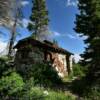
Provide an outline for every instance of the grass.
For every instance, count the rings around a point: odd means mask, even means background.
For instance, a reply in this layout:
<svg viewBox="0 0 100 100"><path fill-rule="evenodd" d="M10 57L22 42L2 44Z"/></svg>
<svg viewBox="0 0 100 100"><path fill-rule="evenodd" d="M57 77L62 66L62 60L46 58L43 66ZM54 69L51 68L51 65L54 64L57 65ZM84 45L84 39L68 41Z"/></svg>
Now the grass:
<svg viewBox="0 0 100 100"><path fill-rule="evenodd" d="M66 92L66 93L61 91L54 91L49 89L48 90L45 90L45 89L41 89L39 87L36 88L37 87L33 88L33 91L35 91L33 92L34 95L34 92L35 92L35 94L38 94L38 96L40 96L41 98L40 100L42 100L43 97L43 100L75 100L77 98L69 92ZM39 95L40 94L40 95ZM36 99L37 100L37 99Z"/></svg>

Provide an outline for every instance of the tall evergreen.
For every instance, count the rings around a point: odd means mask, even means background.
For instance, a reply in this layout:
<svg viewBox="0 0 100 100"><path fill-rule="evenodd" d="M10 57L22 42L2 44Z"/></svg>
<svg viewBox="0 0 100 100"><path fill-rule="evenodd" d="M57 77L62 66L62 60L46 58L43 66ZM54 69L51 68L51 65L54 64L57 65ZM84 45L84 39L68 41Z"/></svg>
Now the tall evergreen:
<svg viewBox="0 0 100 100"><path fill-rule="evenodd" d="M87 37L84 41L86 45L87 43L87 46L85 50L84 54L83 54L80 56L84 59L81 62L81 64L87 66L88 68L88 75L92 77L91 78L97 79L94 77L99 77L100 75L100 0L77 0L79 1L78 8L80 12L76 17L76 24L75 31L82 36L87 36Z"/></svg>
<svg viewBox="0 0 100 100"><path fill-rule="evenodd" d="M48 20L49 22L48 16L48 12L46 6L46 1L44 0L33 0L32 3L33 1L32 13L30 17L31 22L29 23L28 27L29 31L33 32L32 33L32 36L36 39L40 40L46 36L48 28Z"/></svg>

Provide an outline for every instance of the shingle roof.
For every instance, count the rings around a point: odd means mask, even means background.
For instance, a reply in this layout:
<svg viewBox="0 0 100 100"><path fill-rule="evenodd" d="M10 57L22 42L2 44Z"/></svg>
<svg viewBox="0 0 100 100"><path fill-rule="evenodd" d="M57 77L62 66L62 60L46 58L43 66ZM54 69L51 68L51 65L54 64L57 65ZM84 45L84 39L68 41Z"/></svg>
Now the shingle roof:
<svg viewBox="0 0 100 100"><path fill-rule="evenodd" d="M16 46L15 44L15 47L13 47L18 49L24 46L25 45L31 44L32 46L36 46L40 48L42 48L53 52L57 52L60 53L74 55L72 53L62 48L57 45L56 45L53 43L47 40L46 40L42 42L39 41L31 38L29 37L24 39L23 39L18 42Z"/></svg>

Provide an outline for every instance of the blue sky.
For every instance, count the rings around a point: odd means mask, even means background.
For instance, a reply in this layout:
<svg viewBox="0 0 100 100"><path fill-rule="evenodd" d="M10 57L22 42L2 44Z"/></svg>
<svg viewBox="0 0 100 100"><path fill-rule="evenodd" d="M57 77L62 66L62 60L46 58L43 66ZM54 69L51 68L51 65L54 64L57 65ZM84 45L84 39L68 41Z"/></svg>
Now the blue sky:
<svg viewBox="0 0 100 100"><path fill-rule="evenodd" d="M78 12L76 5L71 4L74 3L72 2L76 3L76 1L74 0L73 1L71 0L70 3L71 3L69 6L67 0L47 0L48 10L49 10L50 24L49 26L51 31L56 32L56 36L54 38L58 40L59 44L60 45L64 48L74 53L78 53L78 54L83 52L84 48L84 45L82 39L78 37L78 36L73 29L75 26L74 21L75 23L75 16Z"/></svg>
<svg viewBox="0 0 100 100"><path fill-rule="evenodd" d="M73 53L78 54L82 53L84 50L84 44L82 38L79 37L78 34L77 35L73 29L75 26L74 21L75 23L75 16L78 12L77 6L76 5L77 1L75 0L46 0L47 7L49 12L49 20L50 18L49 27L50 31L51 31L55 34L51 37L57 40L60 46L68 50ZM31 5L32 7L31 0L27 0L30 1L29 5L25 6L23 10L24 10L24 15L26 18L27 19L28 19L31 13L31 7L30 9ZM26 31L24 30L25 31L24 33L24 35L27 30Z"/></svg>
<svg viewBox="0 0 100 100"><path fill-rule="evenodd" d="M75 16L78 12L77 6L76 5L77 1L75 0L46 0L46 4L49 12L49 20L50 18L49 26L49 30L53 32L55 34L51 37L55 39L56 39L61 47L75 54L79 54L83 52L84 50L84 46L85 46L83 42L83 39L78 36L73 29L75 26L74 21L75 23ZM32 8L31 0L26 0L27 2L26 1L26 6L23 7L23 11L24 15L23 23L25 26L26 28L27 24L27 23L29 19L30 13L31 15L31 6ZM19 39L24 38L30 35L29 31L25 28L18 28L18 32L19 30L22 35L20 38L18 36L18 40ZM0 28L0 30L5 31L3 32L8 32L6 31L2 28ZM25 2L24 3L25 5Z"/></svg>

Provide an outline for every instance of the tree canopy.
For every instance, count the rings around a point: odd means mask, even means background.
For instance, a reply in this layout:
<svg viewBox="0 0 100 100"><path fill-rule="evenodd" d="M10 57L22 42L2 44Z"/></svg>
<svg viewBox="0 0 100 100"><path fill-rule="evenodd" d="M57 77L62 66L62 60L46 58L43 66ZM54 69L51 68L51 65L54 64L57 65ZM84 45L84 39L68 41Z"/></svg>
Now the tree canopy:
<svg viewBox="0 0 100 100"><path fill-rule="evenodd" d="M33 4L32 13L30 17L30 19L32 23L29 23L28 27L29 31L33 32L32 33L32 36L36 38L34 39L36 39L40 40L46 36L48 28L48 20L49 22L48 16L48 12L46 6L46 1L44 0L33 0Z"/></svg>
<svg viewBox="0 0 100 100"><path fill-rule="evenodd" d="M100 74L100 1L98 0L77 0L79 1L78 8L80 12L76 17L76 24L75 31L82 36L87 36L87 37L84 41L87 45L85 52L80 56L84 59L81 62L82 65L88 66L89 72L88 70L89 75L90 73L92 74L88 76L91 76L93 78L94 76L98 77Z"/></svg>

